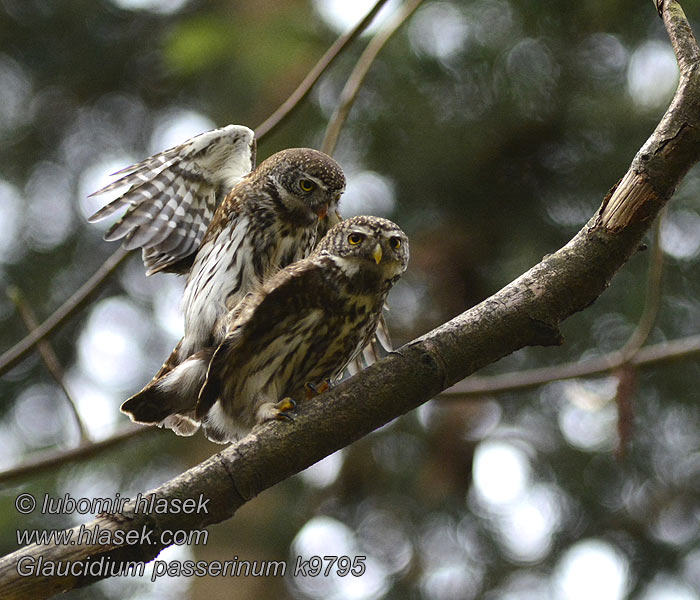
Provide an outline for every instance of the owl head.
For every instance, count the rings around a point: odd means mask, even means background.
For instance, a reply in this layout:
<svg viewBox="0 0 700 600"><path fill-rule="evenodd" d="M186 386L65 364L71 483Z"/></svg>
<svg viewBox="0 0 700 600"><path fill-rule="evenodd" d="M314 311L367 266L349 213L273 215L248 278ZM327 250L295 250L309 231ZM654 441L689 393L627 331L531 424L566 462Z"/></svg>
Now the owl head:
<svg viewBox="0 0 700 600"><path fill-rule="evenodd" d="M255 177L264 178L270 193L277 197L285 212L302 223L309 224L324 218L328 213L335 214L340 197L345 189L346 181L342 170L336 161L329 156L317 150L306 148L292 148L276 153L261 163L254 172Z"/></svg>
<svg viewBox="0 0 700 600"><path fill-rule="evenodd" d="M393 222L387 219L373 216L356 216L343 221L331 228L315 250L316 254L327 254L335 258L350 276L360 270L379 272L387 279L399 276L405 271L409 258L409 247L407 235Z"/></svg>

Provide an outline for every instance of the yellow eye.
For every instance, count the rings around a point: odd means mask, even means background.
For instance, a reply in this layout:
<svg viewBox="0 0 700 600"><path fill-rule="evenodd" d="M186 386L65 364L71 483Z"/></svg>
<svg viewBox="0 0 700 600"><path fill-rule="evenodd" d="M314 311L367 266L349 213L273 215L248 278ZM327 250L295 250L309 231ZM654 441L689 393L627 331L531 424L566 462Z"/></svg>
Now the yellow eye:
<svg viewBox="0 0 700 600"><path fill-rule="evenodd" d="M311 192L316 186L315 182L312 181L307 179L301 179L299 182L299 186L302 191L307 192Z"/></svg>
<svg viewBox="0 0 700 600"><path fill-rule="evenodd" d="M352 233L348 236L348 241L350 245L357 245L361 243L364 238L364 235L356 232Z"/></svg>
<svg viewBox="0 0 700 600"><path fill-rule="evenodd" d="M401 245L401 241L399 237L391 237L389 241L389 244L391 248L395 250L399 248Z"/></svg>

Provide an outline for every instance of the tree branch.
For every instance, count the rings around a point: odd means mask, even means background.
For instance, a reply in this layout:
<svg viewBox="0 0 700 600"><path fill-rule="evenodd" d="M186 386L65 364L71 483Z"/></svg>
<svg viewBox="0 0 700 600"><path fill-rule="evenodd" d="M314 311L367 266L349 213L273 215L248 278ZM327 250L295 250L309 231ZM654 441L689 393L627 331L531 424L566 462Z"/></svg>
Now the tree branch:
<svg viewBox="0 0 700 600"><path fill-rule="evenodd" d="M300 84L283 104L254 131L258 140L286 119L307 95L321 76L343 50L367 28L387 0L378 0L361 21L350 31L340 36L315 65Z"/></svg>
<svg viewBox="0 0 700 600"><path fill-rule="evenodd" d="M49 342L42 338L37 345L38 351L49 373L63 392L79 433L79 444L90 442L89 436L72 395L67 387L65 382L64 371L56 354ZM7 291L9 298L13 302L29 333L33 331L38 325L35 314L19 288L11 286Z"/></svg>
<svg viewBox="0 0 700 600"><path fill-rule="evenodd" d="M386 43L400 27L413 13L421 4L423 0L409 0L396 11L392 18L370 41L358 60L340 95L340 99L327 127L323 141L320 149L327 154L332 155L334 151L343 125L352 107L364 80L371 66Z"/></svg>
<svg viewBox="0 0 700 600"><path fill-rule="evenodd" d="M50 335L61 326L75 313L87 304L93 296L124 261L129 253L123 249L119 247L89 279L49 317L18 343L0 356L0 375L8 371L31 352L41 340Z"/></svg>
<svg viewBox="0 0 700 600"><path fill-rule="evenodd" d="M512 372L489 376L472 376L444 391L436 398L442 400L458 400L467 397L481 396L523 390L558 380L605 374L615 368L616 361L611 361L610 354L588 360L573 362L550 367ZM134 427L104 439L61 452L47 451L5 471L0 471L0 484L7 484L54 469L68 463L92 458L115 445L142 434L154 434L154 428ZM642 347L628 363L632 367L643 368L693 357L700 353L700 334Z"/></svg>
<svg viewBox="0 0 700 600"><path fill-rule="evenodd" d="M238 507L266 489L412 409L482 367L524 346L560 344L559 323L576 312L585 309L602 293L617 270L636 252L641 239L688 169L700 159L700 86L693 66L681 78L676 95L658 127L632 162L630 169L585 227L566 245L488 299L400 349L326 393L301 404L295 424L270 422L206 461L150 492L162 500L209 497L208 511L190 514L143 514L128 503L121 515L100 515L86 527L112 531L153 530L153 543L137 545L117 544L106 545L26 546L0 560L0 595L4 598L40 598L106 577L108 572L87 573L77 568L68 576L21 577L16 569L19 558L41 556L46 561L86 561L91 565L104 558L112 565L127 561L150 561L168 544L158 538L165 529L195 530L231 517ZM683 23L665 12L679 13L674 2L665 4L664 20L672 37L682 35Z"/></svg>

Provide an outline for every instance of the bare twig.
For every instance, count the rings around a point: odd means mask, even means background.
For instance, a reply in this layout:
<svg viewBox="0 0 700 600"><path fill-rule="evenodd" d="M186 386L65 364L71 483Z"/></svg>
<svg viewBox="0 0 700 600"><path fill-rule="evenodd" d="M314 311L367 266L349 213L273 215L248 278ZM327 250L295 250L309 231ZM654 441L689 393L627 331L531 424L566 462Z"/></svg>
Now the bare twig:
<svg viewBox="0 0 700 600"><path fill-rule="evenodd" d="M53 313L33 331L18 343L0 356L0 376L14 366L36 347L39 341L53 333L56 329L62 325L76 312L86 305L105 282L118 268L128 256L128 252L119 247L92 276L69 298Z"/></svg>
<svg viewBox="0 0 700 600"><path fill-rule="evenodd" d="M342 127L350 111L365 77L380 51L386 43L404 22L409 18L422 2L422 0L409 0L397 10L390 21L372 38L358 60L340 95L338 104L330 120L320 149L329 155L333 154Z"/></svg>
<svg viewBox="0 0 700 600"><path fill-rule="evenodd" d="M638 323L625 345L619 350L620 364L612 371L617 380L615 399L618 417L617 421L618 441L616 452L617 458L621 460L626 456L629 445L633 437L634 425L634 403L637 386L637 372L629 362L644 345L654 326L661 301L661 282L663 270L664 259L660 241L661 237L661 225L666 212L665 206L655 222L651 253L650 252L644 307Z"/></svg>
<svg viewBox="0 0 700 600"><path fill-rule="evenodd" d="M630 443L633 437L634 427L634 403L637 387L637 372L627 364L618 369L615 374L617 379L617 387L615 397L615 402L617 410L617 423L618 441L615 453L618 460L622 460L626 457Z"/></svg>
<svg viewBox="0 0 700 600"><path fill-rule="evenodd" d="M554 366L519 371L490 376L474 376L451 387L440 395L441 400L457 399L467 396L476 396L525 390L555 381L600 375L608 373L624 362L616 352L591 359L566 363ZM694 335L643 347L628 361L629 365L638 368L643 368L693 357L700 353L700 335Z"/></svg>
<svg viewBox="0 0 700 600"><path fill-rule="evenodd" d="M473 377L454 386L441 394L441 399L510 392L532 388L554 381L603 374L616 370L627 364L634 367L649 366L656 363L688 357L700 352L700 336L694 336L650 346L643 351L642 347L652 329L658 312L661 295L661 281L663 269L663 253L660 246L660 228L664 210L655 223L648 273L644 308L637 326L623 347L598 357L583 361L576 361L548 367L518 371L491 376Z"/></svg>
<svg viewBox="0 0 700 600"><path fill-rule="evenodd" d="M18 480L45 472L75 461L88 459L125 441L144 435L154 435L156 429L140 426L131 425L103 440L90 442L62 452L57 452L53 450L48 450L36 455L20 464L4 471L0 472L0 484L7 485Z"/></svg>
<svg viewBox="0 0 700 600"><path fill-rule="evenodd" d="M658 312L661 300L661 283L663 271L664 257L660 241L661 236L660 231L665 213L665 208L655 222L652 244L650 254L644 307L637 326L624 346L618 351L622 362L628 362L640 349L645 343L653 328Z"/></svg>
<svg viewBox="0 0 700 600"><path fill-rule="evenodd" d="M308 94L314 85L325 71L347 46L367 28L387 0L378 0L372 8L358 24L350 31L340 36L315 65L300 84L283 104L259 126L255 129L255 135L258 140L280 124L300 103Z"/></svg>
<svg viewBox="0 0 700 600"><path fill-rule="evenodd" d="M89 441L89 436L80 415L75 402L65 383L64 371L57 356L49 342L44 339L38 342L37 348L42 359L47 369L64 394L79 432L80 443L84 443ZM34 312L27 302L20 289L15 286L11 286L7 291L9 297L15 305L30 334L38 325Z"/></svg>

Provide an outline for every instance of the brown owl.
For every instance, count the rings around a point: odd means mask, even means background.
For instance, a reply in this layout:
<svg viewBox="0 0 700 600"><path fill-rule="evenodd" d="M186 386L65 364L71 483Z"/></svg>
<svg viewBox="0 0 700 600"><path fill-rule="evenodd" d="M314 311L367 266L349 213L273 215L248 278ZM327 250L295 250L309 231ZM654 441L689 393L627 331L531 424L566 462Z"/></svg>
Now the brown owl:
<svg viewBox="0 0 700 600"><path fill-rule="evenodd" d="M123 238L126 249L141 247L148 275L162 270L188 274L183 301L185 331L183 338L154 379L159 377L194 353L221 342L221 318L247 294L279 269L308 255L317 243L317 230L321 220L337 219L337 203L345 187L345 177L339 165L330 157L316 150L305 148L288 149L271 156L251 172L254 161L254 133L246 127L230 125L201 135L123 170L123 177L95 194L129 186L122 195L94 215L91 220L101 219L126 206L128 211L106 234L107 241Z"/></svg>
<svg viewBox="0 0 700 600"><path fill-rule="evenodd" d="M302 399L306 385L337 378L349 362L355 358L374 335L387 294L406 268L409 256L407 237L397 225L387 219L360 215L332 227L310 256L282 269L226 315L223 341L217 346L208 347L191 356L176 368L125 402L121 407L134 421L171 427L180 434L192 434L201 423L208 438L217 442L231 441L257 423L286 416L294 406L292 399Z"/></svg>

